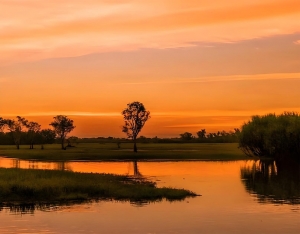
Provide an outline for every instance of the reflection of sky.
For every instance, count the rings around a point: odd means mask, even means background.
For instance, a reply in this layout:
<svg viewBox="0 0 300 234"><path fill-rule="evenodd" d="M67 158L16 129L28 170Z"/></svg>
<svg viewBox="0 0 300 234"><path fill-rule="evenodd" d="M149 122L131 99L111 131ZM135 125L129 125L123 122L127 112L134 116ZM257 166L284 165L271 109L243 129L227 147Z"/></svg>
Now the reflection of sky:
<svg viewBox="0 0 300 234"><path fill-rule="evenodd" d="M138 163L140 172L145 176L156 176L152 179L158 180L158 186L169 186L189 189L203 195L200 197L190 198L182 202L163 202L151 204L144 207L137 207L125 202L103 202L71 206L49 212L36 211L33 215L9 215L3 210L0 214L1 222L0 233L17 232L21 230L31 233L120 233L220 233L299 233L299 206L275 205L258 203L256 199L246 192L240 178L240 168L251 164L244 161L237 162L174 162L152 163L144 162ZM133 163L88 163L82 164L75 162L69 164L70 168L76 171L85 171L133 174ZM3 166L3 160L0 165Z"/></svg>

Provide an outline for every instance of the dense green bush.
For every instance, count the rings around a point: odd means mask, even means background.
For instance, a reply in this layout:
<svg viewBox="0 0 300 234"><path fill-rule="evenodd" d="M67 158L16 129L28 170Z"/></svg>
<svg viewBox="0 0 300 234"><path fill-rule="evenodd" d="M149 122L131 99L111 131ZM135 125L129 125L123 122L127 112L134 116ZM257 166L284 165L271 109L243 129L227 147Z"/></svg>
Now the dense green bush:
<svg viewBox="0 0 300 234"><path fill-rule="evenodd" d="M239 137L239 146L243 151L245 153L250 156L266 157L270 157L276 160L296 159L300 161L300 117L298 113L290 112L286 112L280 115L270 114L262 116L253 116L251 120L243 125Z"/></svg>

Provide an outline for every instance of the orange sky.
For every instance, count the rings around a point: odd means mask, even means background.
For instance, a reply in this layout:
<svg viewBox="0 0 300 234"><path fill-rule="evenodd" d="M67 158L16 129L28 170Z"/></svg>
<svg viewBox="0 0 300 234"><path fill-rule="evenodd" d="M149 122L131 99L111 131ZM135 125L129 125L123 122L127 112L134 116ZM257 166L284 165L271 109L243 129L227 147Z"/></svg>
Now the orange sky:
<svg viewBox="0 0 300 234"><path fill-rule="evenodd" d="M42 1L38 0L0 0L0 116L9 117L20 115L32 121L38 121L46 128L54 115L61 114L67 115L75 120L76 130L71 134L79 136L124 136L121 131L122 121L121 111L130 101L141 101L151 112L152 117L147 123L141 134L147 136L176 136L188 130L194 134L203 127L209 131L228 130L238 127L253 114L280 113L287 110L300 111L300 0L218 0L212 1L180 0L152 1L128 0L123 1L69 0Z"/></svg>

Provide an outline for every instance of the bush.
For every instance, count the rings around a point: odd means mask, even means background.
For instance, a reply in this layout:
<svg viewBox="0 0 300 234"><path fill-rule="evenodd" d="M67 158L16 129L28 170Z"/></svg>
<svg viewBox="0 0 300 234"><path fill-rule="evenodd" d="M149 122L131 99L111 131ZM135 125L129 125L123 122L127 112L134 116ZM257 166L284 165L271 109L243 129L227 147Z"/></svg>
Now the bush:
<svg viewBox="0 0 300 234"><path fill-rule="evenodd" d="M243 125L239 137L239 146L241 150L249 156L268 157L278 160L295 159L300 161L300 117L298 113L290 112L286 112L280 115L270 114L262 116L253 116L251 120Z"/></svg>

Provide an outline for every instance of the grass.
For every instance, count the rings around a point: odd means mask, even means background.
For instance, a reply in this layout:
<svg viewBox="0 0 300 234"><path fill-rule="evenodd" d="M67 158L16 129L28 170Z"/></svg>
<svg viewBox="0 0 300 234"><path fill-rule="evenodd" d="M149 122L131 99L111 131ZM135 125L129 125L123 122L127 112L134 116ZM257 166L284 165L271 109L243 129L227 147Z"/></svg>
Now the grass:
<svg viewBox="0 0 300 234"><path fill-rule="evenodd" d="M157 188L154 182L143 180L135 180L131 177L118 175L106 174L80 173L76 172L48 170L16 169L8 169L0 168L0 203L21 202L47 202L63 202L75 200L104 199L124 200L133 201L155 201L163 199L172 200L181 200L190 196L196 196L196 194L190 191L182 189L166 188Z"/></svg>
<svg viewBox="0 0 300 234"><path fill-rule="evenodd" d="M23 159L28 159L56 161L83 160L101 160L105 161L120 160L198 160L214 160L218 161L239 160L249 159L243 152L238 149L238 143L181 143L183 144L176 143L138 144L138 154L132 151L133 143L122 143L119 150L116 143L101 144L93 143L82 143L66 150L61 150L59 145L46 145L44 150L40 150L40 146L35 146L35 149L30 150L28 145L22 145L20 150L15 149L15 146L9 145L0 146L0 156Z"/></svg>

